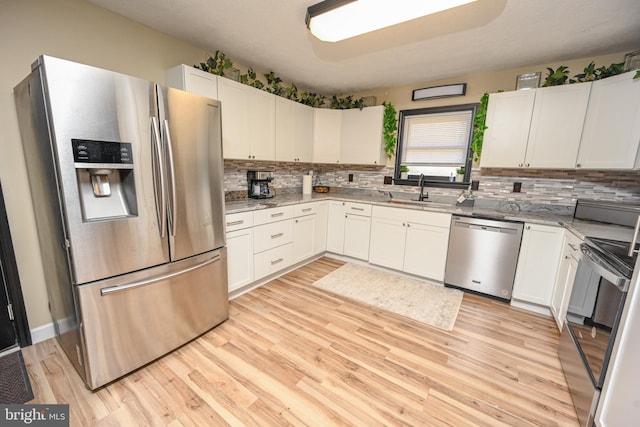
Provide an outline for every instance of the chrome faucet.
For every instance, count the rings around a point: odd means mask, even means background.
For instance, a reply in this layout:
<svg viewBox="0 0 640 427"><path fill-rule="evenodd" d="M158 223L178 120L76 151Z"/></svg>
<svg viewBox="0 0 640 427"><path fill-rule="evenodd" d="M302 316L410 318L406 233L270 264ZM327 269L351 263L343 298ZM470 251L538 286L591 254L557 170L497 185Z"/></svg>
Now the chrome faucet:
<svg viewBox="0 0 640 427"><path fill-rule="evenodd" d="M421 173L419 179L418 184L420 187L419 201L423 201L427 199L428 199L428 192L425 194L423 194L424 188L424 175L425 174Z"/></svg>

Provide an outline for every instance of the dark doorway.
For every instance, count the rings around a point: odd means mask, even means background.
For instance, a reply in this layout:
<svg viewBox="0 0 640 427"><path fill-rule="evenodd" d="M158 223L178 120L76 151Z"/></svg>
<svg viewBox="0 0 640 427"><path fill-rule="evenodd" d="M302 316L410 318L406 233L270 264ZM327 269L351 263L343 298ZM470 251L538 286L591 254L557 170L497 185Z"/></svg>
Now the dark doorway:
<svg viewBox="0 0 640 427"><path fill-rule="evenodd" d="M17 344L22 348L31 344L31 339L16 262L7 216L2 188L0 184L0 277L1 281L0 294L0 351Z"/></svg>

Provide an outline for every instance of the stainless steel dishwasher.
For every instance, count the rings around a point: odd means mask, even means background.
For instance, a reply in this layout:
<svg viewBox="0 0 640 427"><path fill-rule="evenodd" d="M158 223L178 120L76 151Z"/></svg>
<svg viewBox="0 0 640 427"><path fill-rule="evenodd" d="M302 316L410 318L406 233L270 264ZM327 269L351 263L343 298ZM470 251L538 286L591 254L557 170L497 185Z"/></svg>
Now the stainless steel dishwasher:
<svg viewBox="0 0 640 427"><path fill-rule="evenodd" d="M451 225L444 281L446 286L451 286L484 294L508 301L511 298L524 223L482 218L453 215Z"/></svg>

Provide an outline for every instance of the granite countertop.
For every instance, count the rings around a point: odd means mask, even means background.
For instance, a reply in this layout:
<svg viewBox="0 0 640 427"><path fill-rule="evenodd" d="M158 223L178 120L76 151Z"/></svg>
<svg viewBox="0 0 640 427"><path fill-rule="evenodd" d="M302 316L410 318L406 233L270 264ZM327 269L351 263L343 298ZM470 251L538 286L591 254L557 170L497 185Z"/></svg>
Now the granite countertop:
<svg viewBox="0 0 640 427"><path fill-rule="evenodd" d="M320 200L330 200L365 203L381 206L438 212L467 216L483 217L493 219L524 222L535 224L558 226L566 228L579 238L583 239L588 236L606 238L623 241L632 241L633 228L576 219L572 216L573 212L566 208L543 207L536 210L526 210L527 207L521 208L517 203L476 200L474 207L468 207L456 206L454 198L435 198L430 201L418 202L408 198L416 195L404 195L404 197L390 197L389 193L375 192L336 192L334 193L314 193L309 195L295 194L279 195L270 199L246 199L226 201L226 214L237 213L297 204Z"/></svg>

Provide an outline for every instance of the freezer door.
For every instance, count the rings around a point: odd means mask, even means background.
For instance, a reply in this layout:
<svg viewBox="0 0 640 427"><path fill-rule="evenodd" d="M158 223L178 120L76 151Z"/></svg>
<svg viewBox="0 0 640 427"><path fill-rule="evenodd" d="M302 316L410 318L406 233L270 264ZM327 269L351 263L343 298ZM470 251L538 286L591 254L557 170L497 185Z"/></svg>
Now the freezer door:
<svg viewBox="0 0 640 427"><path fill-rule="evenodd" d="M81 284L138 270L165 263L169 258L167 237L162 238L163 226L160 222L160 208L159 179L154 176L154 156L158 155L152 146L151 117L157 116L155 108L155 88L153 84L140 79L47 56L40 58L37 69L43 81L47 117L37 119L47 121L50 140L38 141L37 150L53 152L53 164L49 165L55 172L60 203L58 210L63 212L70 255L70 265L74 283Z"/></svg>
<svg viewBox="0 0 640 427"><path fill-rule="evenodd" d="M202 334L228 318L229 312L228 297L226 248L186 260L157 267L150 270L77 287L78 296L82 318L82 330L86 376L85 382L90 389L94 389L150 362Z"/></svg>
<svg viewBox="0 0 640 427"><path fill-rule="evenodd" d="M222 247L225 245L224 221L223 167L220 105L218 101L174 89L158 86L158 99L160 114L160 125L166 153L168 190L170 254L173 261L182 259Z"/></svg>

